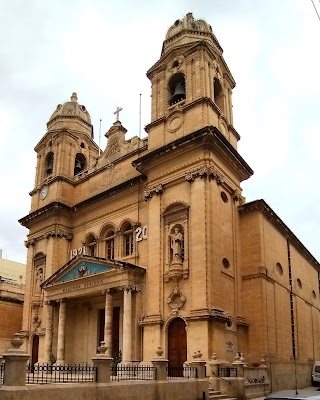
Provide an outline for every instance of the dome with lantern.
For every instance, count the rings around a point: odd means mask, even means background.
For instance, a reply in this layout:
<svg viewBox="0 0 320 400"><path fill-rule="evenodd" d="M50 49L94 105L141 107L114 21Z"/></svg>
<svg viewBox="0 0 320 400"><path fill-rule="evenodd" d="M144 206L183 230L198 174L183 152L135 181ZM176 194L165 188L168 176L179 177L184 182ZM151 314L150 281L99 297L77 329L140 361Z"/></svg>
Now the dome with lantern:
<svg viewBox="0 0 320 400"><path fill-rule="evenodd" d="M211 25L207 23L204 19L195 19L192 13L187 13L185 17L181 19L176 20L172 26L168 29L163 46L162 51L162 55L168 52L171 48L184 43L189 42L202 40L211 42L219 53L222 53L223 51L216 37L213 33Z"/></svg>
<svg viewBox="0 0 320 400"><path fill-rule="evenodd" d="M58 105L56 109L51 116L47 124L48 130L54 130L59 129L66 128L83 131L87 134L93 139L93 129L90 116L85 106L78 103L77 93L73 92L70 101Z"/></svg>

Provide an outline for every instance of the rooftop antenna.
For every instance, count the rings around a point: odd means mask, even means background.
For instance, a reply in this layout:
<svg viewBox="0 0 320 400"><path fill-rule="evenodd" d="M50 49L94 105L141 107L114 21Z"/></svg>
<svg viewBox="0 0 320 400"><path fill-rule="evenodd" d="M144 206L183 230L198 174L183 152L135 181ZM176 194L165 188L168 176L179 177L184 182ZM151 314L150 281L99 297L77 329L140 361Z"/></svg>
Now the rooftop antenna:
<svg viewBox="0 0 320 400"><path fill-rule="evenodd" d="M98 154L100 158L101 149L100 147L101 141L101 124L102 120L100 119L99 135L99 153Z"/></svg>

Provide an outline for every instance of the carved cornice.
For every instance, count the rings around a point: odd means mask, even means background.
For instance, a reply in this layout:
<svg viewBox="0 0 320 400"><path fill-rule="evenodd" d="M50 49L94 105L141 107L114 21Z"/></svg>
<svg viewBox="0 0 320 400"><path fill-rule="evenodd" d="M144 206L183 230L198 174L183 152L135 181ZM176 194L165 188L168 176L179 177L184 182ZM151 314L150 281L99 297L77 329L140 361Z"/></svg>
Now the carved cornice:
<svg viewBox="0 0 320 400"><path fill-rule="evenodd" d="M46 213L47 214L50 213L57 214L61 213L63 211L69 212L73 209L72 208L60 202L53 202L35 211L20 219L19 222L22 226L24 226L28 228L30 226L30 222L32 222L40 217L44 217Z"/></svg>
<svg viewBox="0 0 320 400"><path fill-rule="evenodd" d="M189 171L185 173L185 178L188 182L192 183L196 178L207 178L211 180L214 180L226 190L230 193L234 201L239 201L240 206L245 202L245 197L241 196L241 192L237 189L232 188L230 184L227 181L224 175L219 171L210 163Z"/></svg>
<svg viewBox="0 0 320 400"><path fill-rule="evenodd" d="M191 311L190 315L185 319L190 320L209 319L213 319L218 322L225 323L229 321L230 320L229 316L227 316L223 310L218 309L214 308L210 310L212 311L210 313L208 309L204 308L205 309L195 310Z"/></svg>
<svg viewBox="0 0 320 400"><path fill-rule="evenodd" d="M125 292L124 291L130 292L128 291L135 292L140 292L142 291L141 288L135 285L136 286L126 285L122 285L124 286L119 286L118 285L117 290Z"/></svg>
<svg viewBox="0 0 320 400"><path fill-rule="evenodd" d="M316 260L313 256L300 241L294 234L284 223L278 216L264 200L256 200L239 206L238 210L241 216L253 212L260 212L278 231L282 234L285 239L289 240L296 249L312 266L318 270L320 269L320 265L318 260Z"/></svg>
<svg viewBox="0 0 320 400"><path fill-rule="evenodd" d="M232 192L232 199L235 201L239 201L240 206L241 205L245 203L245 199L241 194L241 193L238 189L234 189Z"/></svg>
<svg viewBox="0 0 320 400"><path fill-rule="evenodd" d="M148 325L161 325L161 327L164 323L164 320L162 319L160 315L151 315L153 316L144 315L139 322L139 323L141 326Z"/></svg>
<svg viewBox="0 0 320 400"><path fill-rule="evenodd" d="M25 240L24 243L25 247L28 248L31 246L34 246L36 242L36 239L28 239L30 240Z"/></svg>
<svg viewBox="0 0 320 400"><path fill-rule="evenodd" d="M45 238L48 239L51 237L56 238L64 238L69 241L72 240L73 236L73 234L69 232L63 232L59 229L55 229L45 233Z"/></svg>
<svg viewBox="0 0 320 400"><path fill-rule="evenodd" d="M219 309L213 308L211 311L211 317L217 321L219 322L226 323L229 321L229 317L226 315L224 311Z"/></svg>
<svg viewBox="0 0 320 400"><path fill-rule="evenodd" d="M143 155L131 163L139 172L144 173L148 168L149 163L154 162L155 158L161 155L168 154L172 151L176 151L186 145L190 146L190 145L194 146L194 143L198 143L207 146L208 149L214 148L216 153L222 156L239 177L241 181L249 178L253 173L253 171L223 134L215 127L211 126L206 126L194 132L190 133L148 153Z"/></svg>
<svg viewBox="0 0 320 400"><path fill-rule="evenodd" d="M67 240L67 241L71 241L73 237L73 234L69 231L64 230L55 228L40 235L29 239L24 242L26 248L27 247L28 248L35 245L37 241L44 239L48 239L52 237L55 238L63 238Z"/></svg>
<svg viewBox="0 0 320 400"><path fill-rule="evenodd" d="M244 317L238 316L237 318L236 325L239 326L248 327L249 325L248 321L247 323Z"/></svg>
<svg viewBox="0 0 320 400"><path fill-rule="evenodd" d="M163 185L161 184L158 185L151 188L146 188L146 190L144 190L144 199L147 200L153 197L153 195L159 195L163 193Z"/></svg>
<svg viewBox="0 0 320 400"><path fill-rule="evenodd" d="M204 177L208 177L209 178L214 179L220 184L224 182L225 180L225 176L224 178L223 174L216 170L213 166L209 165L204 165L198 169L186 172L185 177L187 181L191 182L195 180L195 178L200 177L200 178Z"/></svg>

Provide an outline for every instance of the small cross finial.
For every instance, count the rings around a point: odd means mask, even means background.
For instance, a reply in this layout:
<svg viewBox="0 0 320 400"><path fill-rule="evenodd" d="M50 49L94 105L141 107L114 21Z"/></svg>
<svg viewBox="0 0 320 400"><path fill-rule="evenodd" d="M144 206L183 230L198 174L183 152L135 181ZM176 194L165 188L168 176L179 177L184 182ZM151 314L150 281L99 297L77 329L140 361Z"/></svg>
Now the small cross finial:
<svg viewBox="0 0 320 400"><path fill-rule="evenodd" d="M116 115L116 121L119 121L119 114L122 110L122 108L121 107L117 107L115 112L112 113L115 115Z"/></svg>

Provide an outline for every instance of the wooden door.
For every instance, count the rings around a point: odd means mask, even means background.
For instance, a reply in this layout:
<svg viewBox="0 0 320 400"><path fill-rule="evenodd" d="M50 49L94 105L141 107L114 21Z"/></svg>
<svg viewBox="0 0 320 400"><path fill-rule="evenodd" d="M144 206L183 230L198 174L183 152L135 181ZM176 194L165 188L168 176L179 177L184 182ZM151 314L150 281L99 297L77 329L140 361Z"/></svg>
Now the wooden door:
<svg viewBox="0 0 320 400"><path fill-rule="evenodd" d="M169 366L182 367L184 362L187 360L187 347L186 326L184 320L180 318L176 318L169 323L168 334L168 354Z"/></svg>
<svg viewBox="0 0 320 400"><path fill-rule="evenodd" d="M39 343L39 337L38 335L34 335L32 342L32 350L31 365L33 365L37 363L38 361Z"/></svg>

